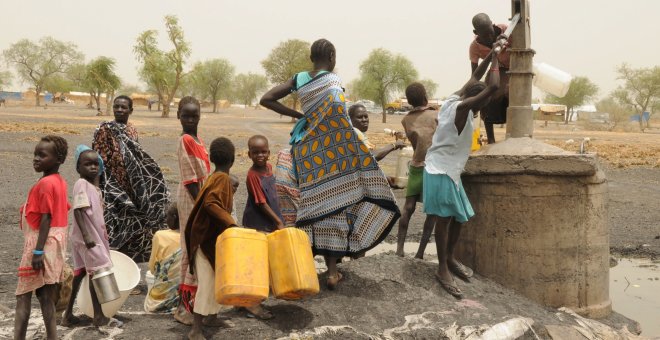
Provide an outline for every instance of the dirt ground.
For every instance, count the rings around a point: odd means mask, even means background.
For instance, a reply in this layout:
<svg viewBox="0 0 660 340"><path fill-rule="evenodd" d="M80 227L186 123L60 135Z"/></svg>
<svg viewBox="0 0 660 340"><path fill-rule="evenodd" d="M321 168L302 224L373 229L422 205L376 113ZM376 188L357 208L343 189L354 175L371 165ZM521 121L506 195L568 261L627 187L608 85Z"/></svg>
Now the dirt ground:
<svg viewBox="0 0 660 340"><path fill-rule="evenodd" d="M452 305L436 286L432 292L406 293L404 288L410 286L423 287L434 280L401 283L394 279L380 278L376 283L363 277L379 277L377 270L391 265L405 268L406 281L421 272L428 276L430 264L380 254L360 264L347 265L346 270L377 271L347 277L346 287L336 293L324 292L307 303L273 303L275 314L287 316L265 324L242 318L236 331L217 331L217 337L232 336L242 338L273 338L326 325L348 324L367 334L380 334L383 329L403 325L403 315L418 314L436 307ZM542 127L537 123L536 138L569 150L576 150L583 137L589 137L588 151L599 151L609 182L609 219L611 252L619 255L657 258L660 252L660 133L614 133L583 131L571 125ZM39 136L50 133L60 134L69 140L70 156L60 171L71 185L77 178L72 162L72 151L78 143L90 144L94 128L102 121L111 117L94 117L95 111L64 105L50 105L46 108L10 106L0 109L0 160L3 168L0 174L0 230L3 234L0 251L0 304L10 310L14 308L15 271L22 246L22 235L17 226L19 205L23 203L30 187L39 177L31 168L32 153ZM227 109L217 113L203 113L199 133L208 144L214 137L225 136L233 140L237 148L237 161L232 171L243 180L250 165L246 148L247 138L254 134L264 134L270 139L273 162L276 151L286 147L291 126L289 119L265 110L243 109ZM161 166L171 190L175 192L178 179L176 148L181 126L175 118L160 119L160 114L137 107L131 120L138 130L143 147ZM488 305L481 313L478 308L457 312L475 324L494 323L523 309L532 311L529 317L541 323L551 324L552 313L528 302L517 307L510 304L511 296L501 287L480 277L468 292L479 304ZM186 328L173 322L168 317L141 314L141 296L130 298L122 317L127 322L123 333L113 337L119 339L181 338ZM380 115L372 115L369 138L377 144L391 143L391 138L383 133L383 128L400 129L400 116L390 116L387 124L380 123ZM407 241L419 241L423 217L418 211L411 222ZM82 339L100 338L98 332L90 327L80 330L69 338ZM238 217L242 215L246 199L246 186L241 185L236 197ZM381 162L386 173L394 174L397 155L393 154ZM153 337L153 327L166 331L173 336ZM385 241L396 243L396 228ZM397 190L399 205L403 205L404 191ZM367 296L355 296L356 292L363 292L366 286L371 293ZM492 291L503 292L499 300L491 297ZM503 139L504 129L497 127L496 132L499 139ZM0 338L4 338L1 328L7 324L0 320ZM455 307L440 309L454 313ZM343 338L365 338L354 334ZM421 301L416 294L428 294ZM327 303L325 308L318 308L317 304Z"/></svg>

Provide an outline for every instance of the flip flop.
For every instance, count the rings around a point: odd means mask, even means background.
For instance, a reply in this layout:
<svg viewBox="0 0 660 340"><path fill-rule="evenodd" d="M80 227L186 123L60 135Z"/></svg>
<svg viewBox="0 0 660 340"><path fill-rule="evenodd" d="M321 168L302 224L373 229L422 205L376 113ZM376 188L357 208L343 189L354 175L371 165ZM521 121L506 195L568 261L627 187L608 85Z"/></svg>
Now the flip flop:
<svg viewBox="0 0 660 340"><path fill-rule="evenodd" d="M124 324L123 322L115 318L110 318L107 324L104 326L102 327L111 328L122 328Z"/></svg>
<svg viewBox="0 0 660 340"><path fill-rule="evenodd" d="M448 292L448 293L456 298L461 299L463 298L463 294L460 289L456 286L455 282L449 282L445 281L439 276L437 272L435 274L436 278L444 290Z"/></svg>
<svg viewBox="0 0 660 340"><path fill-rule="evenodd" d="M451 272L461 279L467 282L470 282L470 278L474 275L474 271L470 268L457 261L457 262L454 263L450 262L448 263L448 267Z"/></svg>
<svg viewBox="0 0 660 340"><path fill-rule="evenodd" d="M330 274L327 278L327 286L329 290L334 290L338 284L343 278L343 276L342 274L338 272L336 276L334 275L330 276Z"/></svg>

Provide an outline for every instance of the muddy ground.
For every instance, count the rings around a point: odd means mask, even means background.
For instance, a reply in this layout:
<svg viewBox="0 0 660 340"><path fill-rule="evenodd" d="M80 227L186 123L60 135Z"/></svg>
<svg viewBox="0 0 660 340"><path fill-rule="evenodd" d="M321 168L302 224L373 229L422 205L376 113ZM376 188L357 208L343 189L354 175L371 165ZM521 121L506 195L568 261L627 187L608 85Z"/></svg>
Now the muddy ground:
<svg viewBox="0 0 660 340"><path fill-rule="evenodd" d="M348 275L346 285L336 293L325 292L308 303L278 303L273 308L278 315L286 315L266 324L240 318L239 329L228 332L221 331L216 334L252 338L269 338L283 336L297 330L307 330L318 326L348 324L368 334L381 334L383 329L403 325L403 316L430 310L440 311L458 308L436 287L427 287L435 282L430 277L407 283L381 278L376 283L365 278L382 275L376 271L393 265L404 268L408 279L418 280L415 275L428 276L430 264L397 259L392 256L372 257L357 268L359 261L347 265L346 271L377 270L367 275ZM590 137L593 148L603 154L603 166L608 177L610 191L609 216L611 252L626 256L640 256L656 258L660 253L660 149L660 134L590 132L560 125L536 129L536 138L573 150L577 144L564 142ZM11 105L7 108L0 108L0 189L0 230L3 236L0 242L0 304L10 309L14 308L15 271L22 246L22 236L18 226L18 207L24 201L30 186L39 178L31 168L32 151L39 136L49 133L61 134L68 139L71 153L61 172L71 185L77 178L72 162L72 150L80 143L90 144L94 126L109 117L94 117L94 111L63 105L36 109ZM215 113L203 113L200 134L209 144L214 137L225 136L233 140L237 148L237 162L232 171L243 180L250 164L246 150L247 137L259 133L269 137L273 153L287 145L288 133L292 126L288 118L264 110L230 109ZM180 127L176 118L162 119L158 113L137 108L131 120L137 127L142 145L160 165L173 192L179 179L175 153ZM503 292L500 300L491 296L494 292L507 291L498 285L481 278L467 292L467 296L488 308L482 312L469 309L457 312L476 324L493 323L499 318L529 310L530 317L540 322L549 323L553 314L531 303L511 307L512 297ZM127 323L123 333L114 337L127 339L180 338L186 329L165 317L140 314L143 296L129 298L125 314L120 315ZM400 129L400 116L391 116L387 124L380 123L380 115L372 115L370 138L380 145L391 141L383 132L383 128ZM417 212L411 222L408 241L419 241L423 216ZM236 198L239 217L242 213L246 198L246 188L242 184ZM94 329L84 329L75 334L75 339L92 339L100 337ZM395 168L396 156L392 155L381 163L385 171L392 174ZM153 329L164 330L172 336L153 337ZM385 241L396 242L396 229ZM404 193L400 190L395 192L402 206ZM501 140L504 130L498 127L496 132ZM406 292L407 285L416 287L414 292ZM365 286L370 293L363 297Z"/></svg>

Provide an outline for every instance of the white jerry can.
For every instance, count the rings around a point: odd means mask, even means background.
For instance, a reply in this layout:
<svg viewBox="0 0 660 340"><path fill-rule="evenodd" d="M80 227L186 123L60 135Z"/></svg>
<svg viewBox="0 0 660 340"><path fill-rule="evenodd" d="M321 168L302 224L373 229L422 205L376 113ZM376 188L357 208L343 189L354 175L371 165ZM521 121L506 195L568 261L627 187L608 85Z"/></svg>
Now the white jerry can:
<svg viewBox="0 0 660 340"><path fill-rule="evenodd" d="M397 161L397 165L395 179L395 183L398 187L405 188L407 185L409 173L409 168L414 152L413 147L409 146L399 150Z"/></svg>

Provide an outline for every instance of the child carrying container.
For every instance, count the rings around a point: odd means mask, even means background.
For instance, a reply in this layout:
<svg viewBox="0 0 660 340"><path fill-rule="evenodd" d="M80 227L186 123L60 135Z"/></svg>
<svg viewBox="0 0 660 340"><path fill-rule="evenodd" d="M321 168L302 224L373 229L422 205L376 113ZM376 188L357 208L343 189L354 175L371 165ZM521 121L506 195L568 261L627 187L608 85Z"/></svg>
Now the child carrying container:
<svg viewBox="0 0 660 340"><path fill-rule="evenodd" d="M103 214L103 200L101 192L98 187L99 177L103 170L103 161L98 153L86 145L79 145L76 149L74 157L76 169L80 176L74 185L72 196L73 196L74 221L70 234L74 271L72 293L61 323L64 327L78 323L79 319L73 315L73 306L84 277L88 274L92 276L94 272L100 269L112 267L108 237ZM103 326L110 325L121 327L122 323L115 319L107 318L104 314L93 284L89 283L89 287L94 314L93 321L94 326Z"/></svg>
<svg viewBox="0 0 660 340"><path fill-rule="evenodd" d="M224 307L215 301L215 246L217 237L228 228L237 226L235 221L231 214L233 207L233 192L229 172L235 160L235 147L229 139L222 137L214 140L210 146L210 160L215 166L215 170L206 180L201 188L189 217L185 231L185 242L189 264L188 270L197 276L197 289L193 302L186 306L193 315L193 321L192 328L188 335L189 339L204 339L202 325L223 327L227 328L234 327L231 321L216 318L216 314Z"/></svg>

